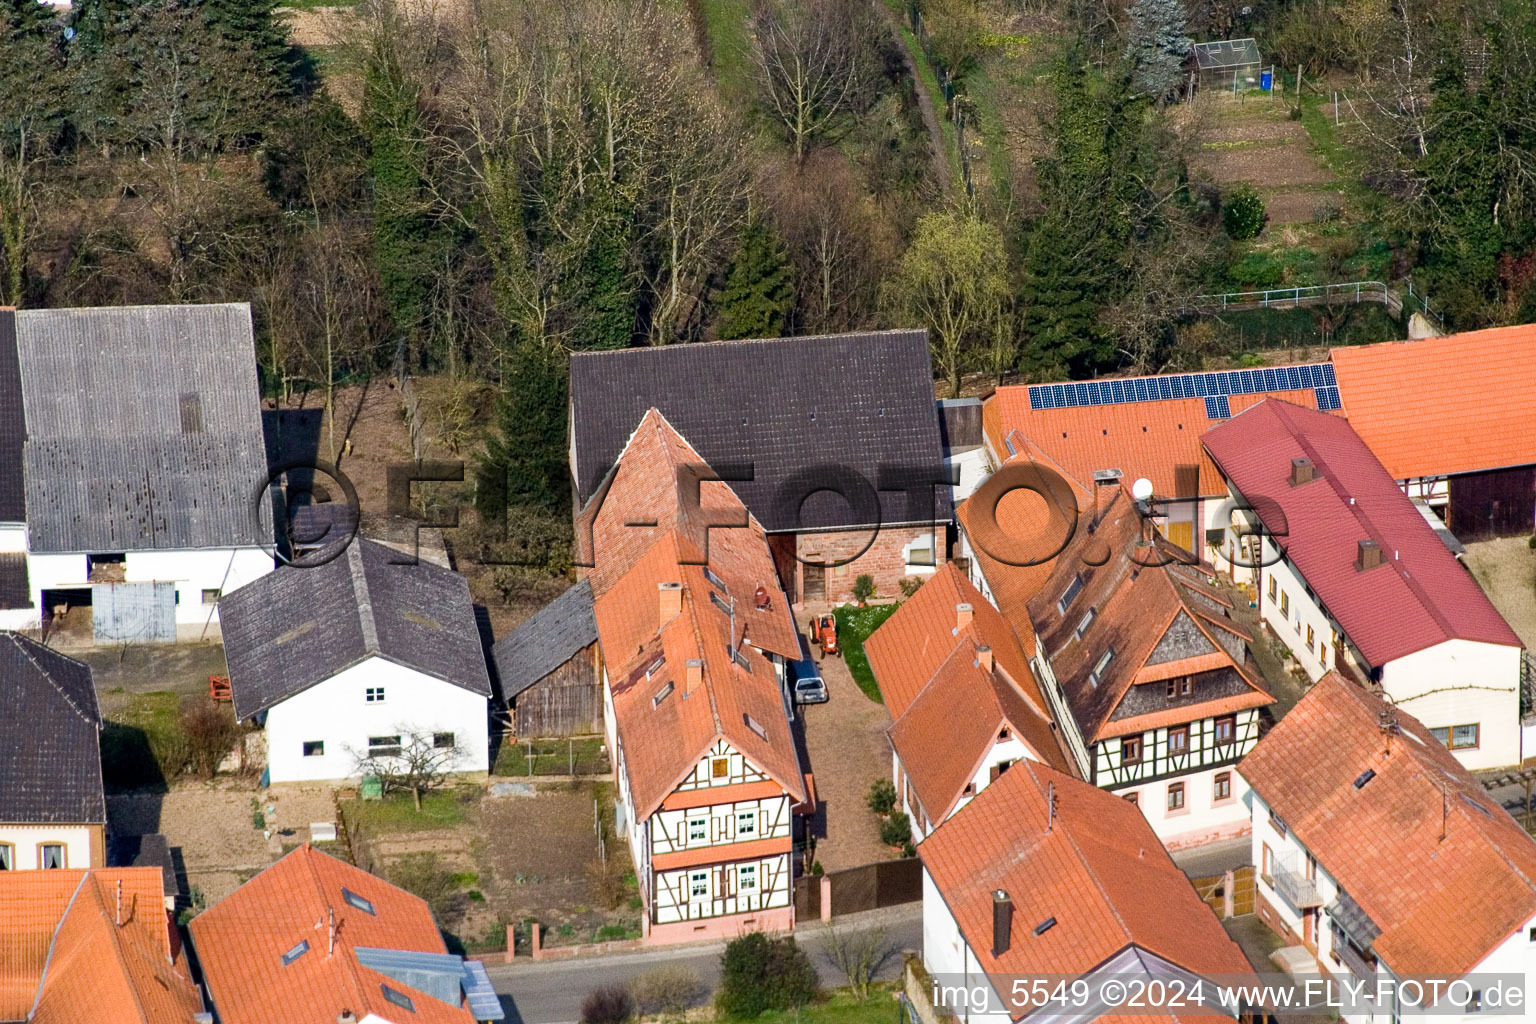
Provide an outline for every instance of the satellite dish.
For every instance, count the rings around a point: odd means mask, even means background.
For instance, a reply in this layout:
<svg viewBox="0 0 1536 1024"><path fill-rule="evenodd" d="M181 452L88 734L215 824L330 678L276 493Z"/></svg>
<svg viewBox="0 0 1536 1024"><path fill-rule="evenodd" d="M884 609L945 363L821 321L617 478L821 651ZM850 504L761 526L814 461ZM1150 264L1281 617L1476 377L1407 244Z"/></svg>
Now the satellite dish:
<svg viewBox="0 0 1536 1024"><path fill-rule="evenodd" d="M1152 498L1153 494L1153 486L1150 480L1146 478L1139 478L1133 483L1131 491L1133 497L1138 501L1144 502Z"/></svg>

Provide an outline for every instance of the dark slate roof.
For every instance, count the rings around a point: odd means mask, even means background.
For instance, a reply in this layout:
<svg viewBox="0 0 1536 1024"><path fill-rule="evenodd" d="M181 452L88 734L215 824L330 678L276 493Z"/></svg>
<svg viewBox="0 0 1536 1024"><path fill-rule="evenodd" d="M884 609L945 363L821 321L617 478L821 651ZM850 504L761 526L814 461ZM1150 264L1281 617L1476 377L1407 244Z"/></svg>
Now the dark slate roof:
<svg viewBox="0 0 1536 1024"><path fill-rule="evenodd" d="M30 546L33 552L113 551L203 548L269 544L271 539L254 517L257 490L267 476L250 308L245 304L22 310L15 317L27 431L24 462Z"/></svg>
<svg viewBox="0 0 1536 1024"><path fill-rule="evenodd" d="M11 610L33 608L30 587L26 553L0 553L0 609Z"/></svg>
<svg viewBox="0 0 1536 1024"><path fill-rule="evenodd" d="M17 352L14 311L0 309L0 522L25 522L24 478L22 468L22 456L25 437L25 424L20 371Z"/></svg>
<svg viewBox="0 0 1536 1024"><path fill-rule="evenodd" d="M219 599L219 613L236 715L247 719L371 656L379 656L488 697L491 687L467 580L458 573L425 563L394 564L403 555L381 544L358 538L334 559L313 568L285 566Z"/></svg>
<svg viewBox="0 0 1536 1024"><path fill-rule="evenodd" d="M573 469L581 502L591 498L649 408L656 407L722 477L735 465L752 465L754 479L730 484L768 532L869 526L876 517L868 494L854 505L823 491L796 510L804 495L855 471L876 487L881 465L940 476L942 456L927 333L922 329L868 333L692 344L573 355L571 365ZM905 494L894 490L879 493L879 520L891 524L949 518L948 488L941 489L929 516L908 510Z"/></svg>
<svg viewBox="0 0 1536 1024"><path fill-rule="evenodd" d="M573 586L521 624L514 632L504 637L494 645L492 653L502 687L503 696L508 701L543 678L598 639L593 607L593 594L587 581L582 581Z"/></svg>
<svg viewBox="0 0 1536 1024"><path fill-rule="evenodd" d="M163 891L167 897L180 897L181 887L176 873L174 859L166 836L162 834L146 834L115 837L108 842L108 855L109 867L156 867L161 871Z"/></svg>
<svg viewBox="0 0 1536 1024"><path fill-rule="evenodd" d="M99 738L101 718L90 667L16 633L0 630L0 730L0 823L43 823L104 824L106 820Z"/></svg>

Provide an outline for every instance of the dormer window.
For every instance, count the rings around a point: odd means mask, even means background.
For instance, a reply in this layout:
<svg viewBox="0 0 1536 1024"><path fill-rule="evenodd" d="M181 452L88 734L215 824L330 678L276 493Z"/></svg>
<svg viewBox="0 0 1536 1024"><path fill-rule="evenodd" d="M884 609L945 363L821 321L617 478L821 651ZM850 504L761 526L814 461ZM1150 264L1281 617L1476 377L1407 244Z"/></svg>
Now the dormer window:
<svg viewBox="0 0 1536 1024"><path fill-rule="evenodd" d="M1075 635L1078 640L1081 640L1091 626L1097 615L1096 608L1090 607L1085 613L1075 630Z"/></svg>
<svg viewBox="0 0 1536 1024"><path fill-rule="evenodd" d="M1100 682L1112 661L1115 653L1111 646L1102 654L1089 676L1090 684L1096 687Z"/></svg>
<svg viewBox="0 0 1536 1024"><path fill-rule="evenodd" d="M1066 610L1081 591L1084 585L1082 574L1077 572L1067 587L1057 605L1058 614L1064 614Z"/></svg>

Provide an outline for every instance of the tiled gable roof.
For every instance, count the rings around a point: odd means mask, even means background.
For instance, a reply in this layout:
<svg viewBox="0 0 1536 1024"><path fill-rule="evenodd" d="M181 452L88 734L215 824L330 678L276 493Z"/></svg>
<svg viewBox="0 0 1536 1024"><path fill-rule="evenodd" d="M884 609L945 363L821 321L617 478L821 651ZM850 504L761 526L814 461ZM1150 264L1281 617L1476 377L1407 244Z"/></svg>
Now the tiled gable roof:
<svg viewBox="0 0 1536 1024"><path fill-rule="evenodd" d="M1139 809L1111 793L1029 760L1013 765L918 846L919 856L985 973L1081 976L1128 947L1137 947L1200 975L1251 973L1247 960L1169 857ZM993 893L1003 889L1014 903L1009 949L999 957L992 956ZM1055 924L1036 935L1035 927L1053 917Z"/></svg>
<svg viewBox="0 0 1536 1024"><path fill-rule="evenodd" d="M1519 640L1466 569L1450 553L1348 421L1282 402L1266 400L1205 435L1204 443L1232 485L1255 510L1320 601L1370 666L1377 666L1454 638L1519 647ZM1355 568L1360 540L1377 541L1385 563L1362 573ZM1316 479L1296 487L1288 482L1294 458L1311 458Z"/></svg>
<svg viewBox="0 0 1536 1024"><path fill-rule="evenodd" d="M1347 415L1353 427L1394 479L1402 479L1497 469L1536 462L1532 442L1536 428L1536 323L1415 340L1333 349L1331 355Z"/></svg>
<svg viewBox="0 0 1536 1024"><path fill-rule="evenodd" d="M1241 774L1380 931L1373 948L1397 976L1455 976L1468 971L1536 913L1536 843L1419 721L1334 672L1323 677L1238 765Z"/></svg>
<svg viewBox="0 0 1536 1024"><path fill-rule="evenodd" d="M704 484L701 512L681 507L677 499L676 466L695 462L697 455L659 412L648 410L629 440L600 503L596 498L578 517L578 533L590 528L595 564L586 575L594 594L594 615L636 813L648 817L719 740L725 740L800 802L807 798L806 787L773 665L763 650L798 658L801 644L761 528L723 483ZM745 526L709 529L706 542L699 520L724 512L738 513ZM678 584L679 611L662 622L660 585ZM699 684L689 693L688 662L699 662Z"/></svg>
<svg viewBox="0 0 1536 1024"><path fill-rule="evenodd" d="M273 539L257 520L259 490L267 476L250 308L245 304L27 310L14 313L27 433L24 457L28 538L33 552L120 551L265 545Z"/></svg>
<svg viewBox="0 0 1536 1024"><path fill-rule="evenodd" d="M219 609L235 712L246 719L323 681L369 657L380 656L487 697L492 691L467 581L461 574L426 563L399 564L405 556L383 545L356 537L336 558L315 567L284 566L219 599Z"/></svg>
<svg viewBox="0 0 1536 1024"><path fill-rule="evenodd" d="M1173 675L1229 670L1212 702L1200 700L1179 708L1172 720L1159 705L1159 723L1184 721L1274 703L1242 656L1235 656L1217 641L1217 630L1248 638L1227 616L1224 599L1207 589L1194 570L1178 561L1178 552L1159 537L1142 541L1143 522L1128 494L1116 486L1092 513L1054 563L1049 578L1028 604L1030 618L1051 661L1053 671L1087 742L1143 728L1140 715L1116 716L1134 686L1151 684ZM1178 659L1167 660L1171 630L1204 640L1199 646L1186 645ZM1150 658L1162 648L1157 670L1147 672ZM1186 622L1197 628L1189 635Z"/></svg>
<svg viewBox="0 0 1536 1024"><path fill-rule="evenodd" d="M99 737L102 722L90 668L17 633L0 630L0 715L0 821L19 823L59 823L104 824L106 820Z"/></svg>
<svg viewBox="0 0 1536 1024"><path fill-rule="evenodd" d="M360 1021L372 1013L386 1020L407 1020L430 1024L473 1024L472 1014L460 1004L450 1004L361 964L356 949L366 947L445 954L446 948L425 901L359 869L303 845L192 920L191 931L214 1007L224 1024L263 1024L292 1019L293 1007L302 1007L314 1021L333 1022L342 1010L351 1010ZM410 998L415 1010L407 1016L387 1001L381 986L386 984ZM346 894L351 892L373 910L359 908Z"/></svg>
<svg viewBox="0 0 1536 1024"><path fill-rule="evenodd" d="M72 1024L85 1020L107 1024L190 1024L202 1007L200 995L187 973L184 958L172 948L159 871L150 867L12 872L0 874L0 1020L26 1020L44 1024Z"/></svg>
<svg viewBox="0 0 1536 1024"><path fill-rule="evenodd" d="M752 466L752 478L734 484L749 509L772 532L870 525L874 511L826 494L815 495L797 509L799 499L851 469L876 487L882 470L942 471L942 456L928 342L925 330L897 331L692 344L573 355L571 363L572 447L577 490L582 502L591 498L624 448L635 423L656 407L716 469ZM879 522L889 525L915 521L903 493L892 490L878 494ZM933 516L948 519L947 493L941 495Z"/></svg>

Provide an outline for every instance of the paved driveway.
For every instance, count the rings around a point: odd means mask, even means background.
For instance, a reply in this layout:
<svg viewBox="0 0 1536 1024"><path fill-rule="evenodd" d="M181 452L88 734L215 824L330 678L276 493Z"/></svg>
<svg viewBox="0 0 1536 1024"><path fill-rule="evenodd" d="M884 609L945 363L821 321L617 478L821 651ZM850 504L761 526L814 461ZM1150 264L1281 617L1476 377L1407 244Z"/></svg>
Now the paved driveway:
<svg viewBox="0 0 1536 1024"><path fill-rule="evenodd" d="M840 657L822 659L821 668L831 698L826 704L803 707L804 734L820 805L813 828L817 837L816 858L827 872L894 857L898 853L879 841L879 819L867 808L866 797L874 780L891 777L892 754L886 731L891 721L884 706L867 698L854 682Z"/></svg>

